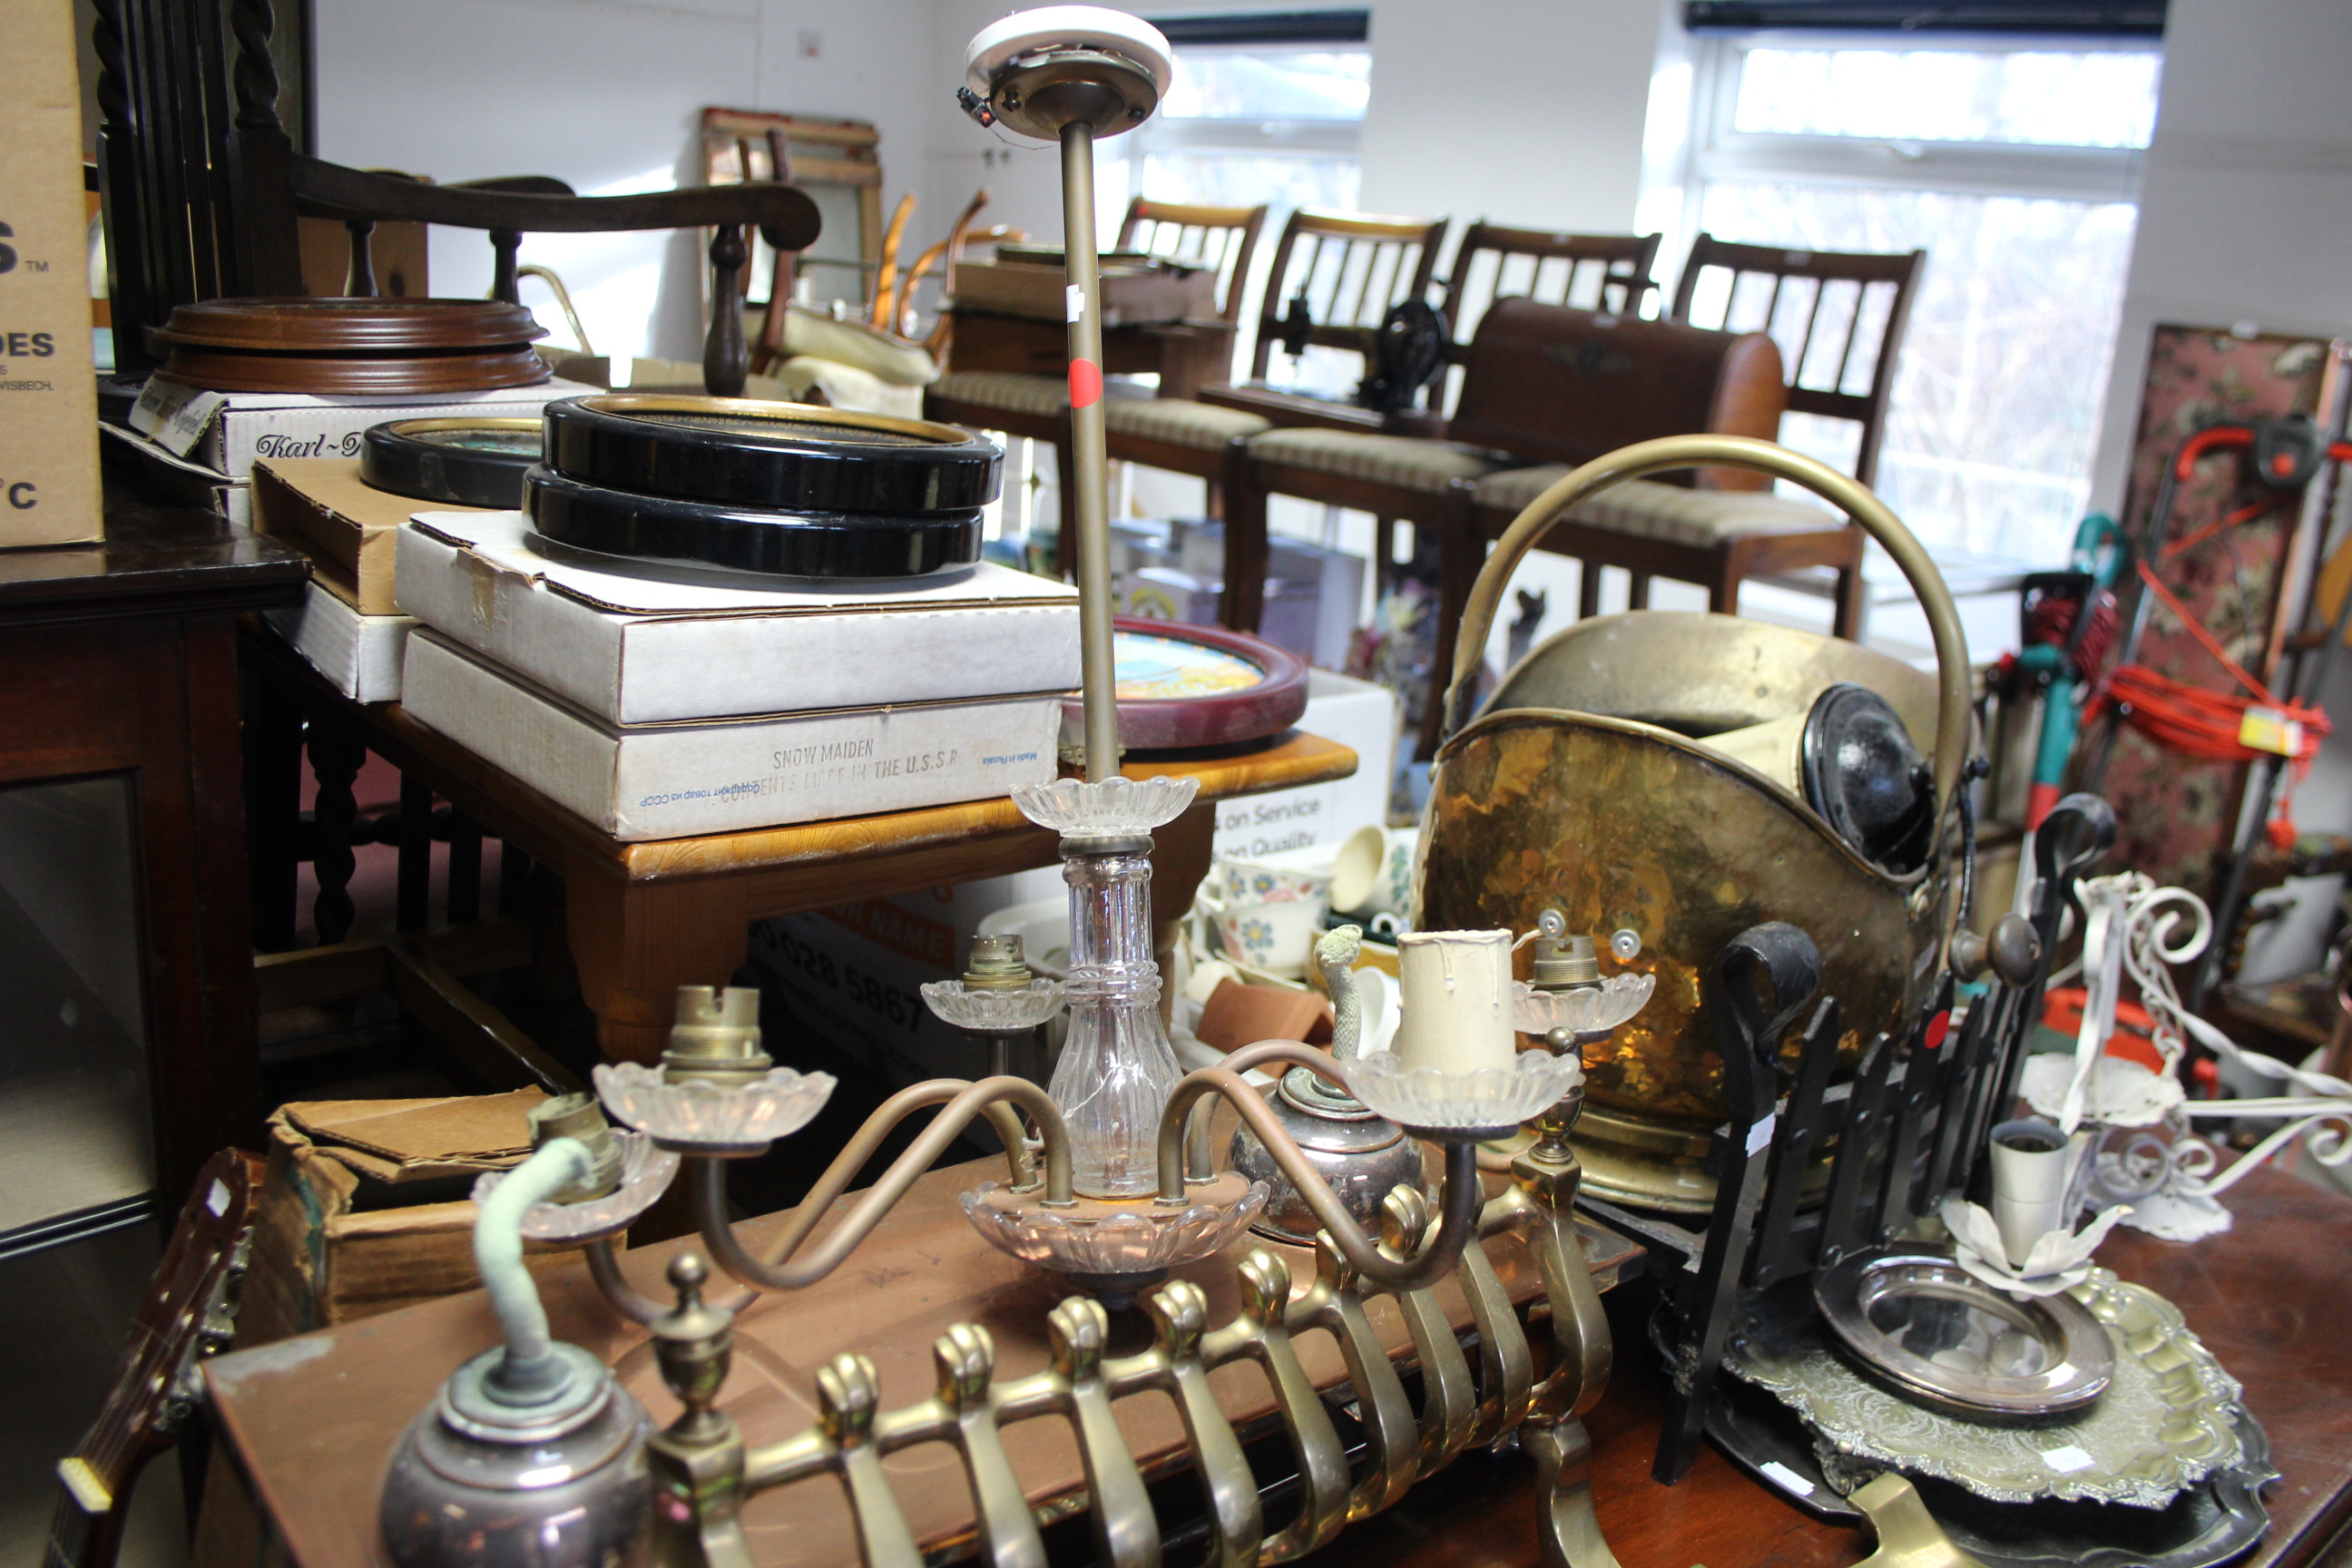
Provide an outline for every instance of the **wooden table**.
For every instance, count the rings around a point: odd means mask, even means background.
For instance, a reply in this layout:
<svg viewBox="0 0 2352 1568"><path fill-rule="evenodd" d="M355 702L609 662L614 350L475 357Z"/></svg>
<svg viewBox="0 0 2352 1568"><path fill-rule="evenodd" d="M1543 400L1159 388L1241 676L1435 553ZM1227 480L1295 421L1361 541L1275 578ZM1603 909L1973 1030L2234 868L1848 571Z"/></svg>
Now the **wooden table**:
<svg viewBox="0 0 2352 1568"><path fill-rule="evenodd" d="M1069 1288L986 1247L956 1207L956 1195L982 1180L1003 1180L1001 1160L936 1170L921 1179L834 1275L802 1292L761 1298L739 1317L732 1372L720 1403L755 1446L797 1435L814 1419L814 1374L835 1353L854 1350L875 1362L885 1410L919 1402L933 1392L932 1342L958 1322L978 1321L993 1339L999 1379L1023 1376L1050 1364L1045 1317ZM373 1501L394 1441L452 1367L498 1339L486 1295L478 1291L214 1361L206 1369L218 1430L229 1439L249 1500L259 1504L292 1561L307 1568L377 1568ZM742 1513L754 1560L765 1568L835 1568L857 1561L849 1517L836 1487L825 1479L760 1495ZM664 1424L677 1413L654 1365L647 1334L612 1312L580 1267L540 1277L554 1334L598 1354ZM971 1501L950 1456L929 1447L906 1451L884 1463L917 1541L928 1549L970 1532ZM1006 1449L1033 1504L1077 1504L1086 1483L1066 1424L1041 1418L1005 1428ZM1250 1236L1216 1258L1178 1271L1208 1293L1210 1324L1229 1322L1239 1309L1235 1266L1250 1247L1264 1247L1286 1260L1297 1290L1314 1279L1313 1252ZM1139 1394L1116 1405L1122 1431L1147 1476L1183 1461L1182 1433L1172 1401ZM1209 1375L1227 1416L1243 1431L1276 1413L1268 1384L1256 1369L1234 1364ZM1514 1237L1490 1247L1501 1283L1517 1303L1539 1297L1542 1287L1527 1249ZM1604 1291L1642 1258L1641 1249L1588 1226L1587 1261ZM1303 1369L1319 1389L1343 1383L1345 1365L1330 1334L1307 1331L1295 1341ZM625 1253L624 1268L639 1289L668 1300L661 1271L689 1237ZM1366 1312L1393 1355L1411 1351L1402 1317L1387 1299L1375 1299ZM1139 1313L1114 1325L1114 1355L1149 1342ZM1458 1329L1470 1323L1467 1303L1449 1281L1439 1292ZM778 1214L740 1227L754 1250L785 1219Z"/></svg>
<svg viewBox="0 0 2352 1568"><path fill-rule="evenodd" d="M257 637L247 652L273 679L297 687L306 706L354 728L362 742L488 831L553 871L564 880L568 942L607 1058L655 1061L666 1044L678 984L723 984L745 961L751 924L770 917L1052 865L1058 856L1055 835L1027 823L1007 797L705 837L622 843L478 756L413 719L395 703L363 707L340 696L284 644ZM1129 764L1129 777L1173 774L1201 781L1195 805L1156 835L1155 906L1181 914L1209 865L1215 801L1344 777L1355 771L1356 754L1347 747L1295 730L1257 748L1210 758Z"/></svg>
<svg viewBox="0 0 2352 1568"><path fill-rule="evenodd" d="M118 773L131 780L158 1189L176 1202L205 1159L221 1147L259 1136L261 1109L247 926L236 626L240 612L299 603L310 567L299 555L274 542L231 530L210 510L145 505L110 476L102 545L0 551L0 787Z"/></svg>
<svg viewBox="0 0 2352 1568"><path fill-rule="evenodd" d="M2100 1261L2168 1296L2245 1389L2246 1403L2267 1429L2282 1479L2265 1495L2273 1524L2245 1568L2298 1568L2341 1560L2332 1549L2352 1511L2352 1342L2338 1315L2352 1270L2352 1202L2265 1171L2231 1191L2234 1231L2187 1247L2119 1229ZM372 1568L373 1493L394 1436L462 1355L494 1342L496 1328L478 1294L436 1303L211 1364L215 1415L247 1480L302 1568ZM1054 1287L956 1237L940 1202L986 1169L975 1165L929 1175L834 1279L793 1300L763 1301L745 1315L730 1402L755 1441L789 1434L808 1420L808 1377L827 1354L856 1345L882 1363L887 1405L928 1393L927 1345L951 1321L979 1315L998 1332L1001 1365L1024 1372L1044 1354L1027 1323L1057 1296ZM1707 1447L1685 1481L1667 1489L1649 1479L1664 1384L1633 1313L1612 1312L1619 1321L1616 1373L1588 1424L1595 1439L1594 1489L1600 1521L1624 1568L1843 1568L1867 1554L1870 1544L1853 1531L1812 1521ZM1329 1555L1351 1568L1531 1568L1538 1561L1531 1462L1467 1454L1377 1521L1350 1531ZM674 1409L653 1378L640 1332L621 1327L581 1279L568 1274L548 1292L556 1331L614 1361L662 1420ZM775 1496L746 1511L761 1568L854 1563L810 1546L844 1540L823 1487L808 1487L804 1512L779 1511ZM650 1287L672 1243L628 1255L630 1275ZM1302 1338L1320 1381L1337 1377L1328 1339Z"/></svg>

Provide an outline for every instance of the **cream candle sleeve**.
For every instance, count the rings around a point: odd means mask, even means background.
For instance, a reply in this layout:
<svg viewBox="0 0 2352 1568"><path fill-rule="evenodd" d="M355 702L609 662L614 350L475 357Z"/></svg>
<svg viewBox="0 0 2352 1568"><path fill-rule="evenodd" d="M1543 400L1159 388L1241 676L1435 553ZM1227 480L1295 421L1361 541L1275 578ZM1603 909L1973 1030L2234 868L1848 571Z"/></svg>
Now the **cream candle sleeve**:
<svg viewBox="0 0 2352 1568"><path fill-rule="evenodd" d="M1403 1016L1393 1047L1402 1063L1408 1068L1426 1067L1454 1074L1512 1067L1517 1045L1512 1012L1510 932L1503 931L1413 932L1399 940L1399 963Z"/></svg>

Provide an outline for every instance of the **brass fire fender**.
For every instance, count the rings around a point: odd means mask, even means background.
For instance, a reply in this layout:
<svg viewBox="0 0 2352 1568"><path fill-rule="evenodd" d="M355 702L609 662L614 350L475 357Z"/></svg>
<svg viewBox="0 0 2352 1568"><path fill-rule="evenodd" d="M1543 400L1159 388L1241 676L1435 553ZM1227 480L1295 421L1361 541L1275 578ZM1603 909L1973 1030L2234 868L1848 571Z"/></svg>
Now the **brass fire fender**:
<svg viewBox="0 0 2352 1568"><path fill-rule="evenodd" d="M709 1332L656 1340L664 1379L686 1411L647 1444L656 1489L652 1559L658 1568L754 1568L738 1520L743 1501L761 1491L824 1474L835 1476L851 1507L866 1568L921 1568L923 1560L880 1465L885 1455L921 1443L945 1443L956 1451L976 1500L979 1559L995 1568L1045 1568L1044 1542L998 1432L1005 1424L1054 1414L1070 1422L1081 1451L1100 1558L1113 1568L1158 1568L1160 1539L1143 1481L1112 1413L1117 1399L1157 1390L1177 1404L1213 1518L1211 1568L1287 1563L1331 1541L1346 1524L1383 1511L1463 1451L1517 1429L1544 1486L1542 1561L1551 1568L1617 1568L1592 1511L1584 1415L1597 1402L1611 1372L1612 1338L1572 1216L1579 1169L1564 1141L1574 1101L1539 1122L1546 1135L1514 1163L1514 1186L1485 1203L1478 1225L1482 1239L1517 1234L1532 1250L1544 1286L1550 1324L1545 1370L1483 1247L1465 1247L1454 1273L1469 1303L1480 1351L1475 1373L1432 1287L1396 1293L1367 1286L1326 1237L1318 1241L1317 1282L1294 1302L1288 1265L1268 1250L1254 1248L1239 1267L1244 1309L1231 1323L1210 1330L1201 1289L1179 1279L1144 1298L1156 1331L1151 1350L1106 1360L1107 1314L1095 1300L1073 1295L1050 1313L1051 1370L999 1384L989 1334L978 1325L959 1324L935 1342L936 1394L905 1410L881 1411L873 1363L860 1354L838 1354L818 1373L819 1419L805 1434L751 1450L732 1418L713 1407L728 1373L732 1315L700 1304L705 1266L685 1254L670 1266L680 1308L667 1321L710 1323ZM1258 1363L1272 1387L1303 1488L1301 1513L1281 1532L1264 1534L1257 1491L1237 1435L1207 1387L1209 1370L1244 1358ZM1294 1352L1292 1336L1319 1327L1335 1335L1361 1414L1368 1459L1357 1479L1329 1412ZM1391 1294L1407 1324L1425 1388L1419 1415L1363 1311L1368 1299ZM1423 1247L1433 1217L1425 1194L1400 1185L1385 1204L1381 1251L1401 1260Z"/></svg>

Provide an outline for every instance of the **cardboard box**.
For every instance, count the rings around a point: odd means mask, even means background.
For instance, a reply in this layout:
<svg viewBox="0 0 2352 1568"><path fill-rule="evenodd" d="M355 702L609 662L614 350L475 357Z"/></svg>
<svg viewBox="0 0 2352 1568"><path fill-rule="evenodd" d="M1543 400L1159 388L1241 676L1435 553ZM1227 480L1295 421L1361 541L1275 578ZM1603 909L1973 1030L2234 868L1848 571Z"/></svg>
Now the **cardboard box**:
<svg viewBox="0 0 2352 1568"><path fill-rule="evenodd" d="M83 184L81 101L72 7L47 0L0 0L0 37L6 40L8 108L6 132L0 135L0 547L54 545L95 541L102 534Z"/></svg>
<svg viewBox="0 0 2352 1568"><path fill-rule="evenodd" d="M675 584L577 568L532 551L523 514L425 512L398 532L397 606L439 632L613 724L632 725L1071 690L1081 679L1076 589L985 562L963 577L895 590L752 590Z"/></svg>
<svg viewBox="0 0 2352 1568"><path fill-rule="evenodd" d="M1216 274L1214 269L1162 265L1106 265L1099 269L1104 327L1216 319ZM954 268L950 292L959 309L1060 323L1067 320L1067 280L1062 266L1011 262L959 262Z"/></svg>
<svg viewBox="0 0 2352 1568"><path fill-rule="evenodd" d="M921 984L961 975L972 936L982 920L1001 908L1066 894L1058 867L877 899L856 900L814 911L761 921L751 927L748 962L752 984L783 1000L797 1020L855 1056L898 1087L942 1077L978 1078L985 1068L984 1054L967 1035L935 1017L921 999Z"/></svg>
<svg viewBox="0 0 2352 1568"><path fill-rule="evenodd" d="M259 532L289 540L313 556L334 563L352 587L357 610L367 616L398 615L394 592L395 534L402 524L420 510L464 514L483 511L392 494L367 485L361 478L359 458L265 458L255 464L251 476L252 526Z"/></svg>
<svg viewBox="0 0 2352 1568"><path fill-rule="evenodd" d="M307 584L303 605L266 611L266 619L306 660L347 698L363 703L393 702L400 699L405 644L417 624L412 616L363 615L351 599L349 587L322 573Z"/></svg>
<svg viewBox="0 0 2352 1568"><path fill-rule="evenodd" d="M749 719L618 726L499 668L429 629L418 629L408 640L401 700L408 715L454 739L617 838L633 841L726 833L1003 796L1016 787L1054 779L1062 701L1059 693L779 714Z"/></svg>
<svg viewBox="0 0 2352 1568"><path fill-rule="evenodd" d="M1215 626L1223 586L1223 523L1209 519L1125 519L1112 525L1112 568L1120 613ZM1264 615L1257 634L1323 669L1345 668L1360 613L1367 563L1360 557L1276 533L1269 539Z"/></svg>
<svg viewBox="0 0 2352 1568"><path fill-rule="evenodd" d="M479 1286L471 1247L476 1207L466 1194L480 1172L512 1168L530 1153L527 1111L545 1096L530 1088L501 1095L288 1104L270 1120L270 1150L237 1320L236 1346L242 1348L380 1314ZM573 1266L572 1248L527 1242L527 1259L536 1272Z"/></svg>
<svg viewBox="0 0 2352 1568"><path fill-rule="evenodd" d="M1357 772L1349 778L1220 802L1213 843L1217 857L1246 858L1297 848L1335 847L1361 826L1385 821L1402 715L1397 696L1384 687L1321 669L1309 670L1309 702L1297 728L1351 747L1360 757Z"/></svg>
<svg viewBox="0 0 2352 1568"><path fill-rule="evenodd" d="M1190 573L1175 567L1145 566L1118 580L1118 614L1201 626L1219 626L1223 587L1221 575ZM1265 585L1259 626L1255 635L1314 664L1318 647L1318 628L1321 607L1320 595L1313 585L1270 575Z"/></svg>
<svg viewBox="0 0 2352 1568"><path fill-rule="evenodd" d="M130 414L131 435L161 451L241 486L248 480L254 465L259 459L360 456L362 434L370 426L394 419L467 416L527 416L537 414L548 402L595 393L597 388L555 379L525 386L433 397L320 397L296 394L221 393L194 388L152 377Z"/></svg>
<svg viewBox="0 0 2352 1568"><path fill-rule="evenodd" d="M371 268L378 297L430 297L428 226L420 222L376 221L368 237ZM352 235L339 218L299 216L298 243L304 293L314 296L346 295L351 274Z"/></svg>

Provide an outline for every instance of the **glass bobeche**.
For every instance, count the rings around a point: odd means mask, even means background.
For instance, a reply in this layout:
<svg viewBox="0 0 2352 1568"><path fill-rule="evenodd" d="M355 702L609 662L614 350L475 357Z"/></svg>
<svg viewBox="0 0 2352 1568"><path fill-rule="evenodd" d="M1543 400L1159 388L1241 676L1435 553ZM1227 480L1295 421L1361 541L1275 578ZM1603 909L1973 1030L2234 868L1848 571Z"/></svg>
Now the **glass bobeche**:
<svg viewBox="0 0 2352 1568"><path fill-rule="evenodd" d="M1024 986L1013 989L974 988L959 979L925 983L919 988L928 1006L940 1020L962 1030L1003 1033L1031 1029L1050 1020L1065 1003L1065 988L1060 982L1035 976Z"/></svg>
<svg viewBox="0 0 2352 1568"><path fill-rule="evenodd" d="M685 1153L726 1156L754 1155L764 1152L770 1142L801 1130L822 1108L836 1086L831 1075L778 1067L744 1084L726 1086L698 1081L667 1082L663 1068L633 1063L596 1066L593 1076L602 1101L614 1119L644 1132L666 1148Z"/></svg>
<svg viewBox="0 0 2352 1568"><path fill-rule="evenodd" d="M1124 1279L1139 1286L1174 1268L1212 1257L1244 1232L1263 1208L1269 1194L1265 1184L1227 1171L1212 1181L1189 1187L1185 1205L1163 1205L1150 1199L1118 1205L1083 1199L1069 1208L1050 1207L1034 1192L1023 1193L990 1181L961 1195L962 1208L982 1237L996 1248L1019 1260L1085 1279Z"/></svg>
<svg viewBox="0 0 2352 1568"><path fill-rule="evenodd" d="M574 1203L543 1202L526 1211L520 1225L526 1239L553 1242L584 1242L617 1236L651 1206L672 1182L681 1159L676 1152L661 1147L643 1132L616 1127L611 1134L622 1149L620 1184L615 1190L598 1198ZM487 1200L509 1173L495 1171L480 1173L468 1194L478 1206Z"/></svg>
<svg viewBox="0 0 2352 1568"><path fill-rule="evenodd" d="M1017 808L1034 823L1073 837L1137 837L1171 821L1192 804L1199 786L1198 779L1163 776L1134 781L1119 775L1094 782L1068 778L1016 788L1011 795Z"/></svg>
<svg viewBox="0 0 2352 1568"><path fill-rule="evenodd" d="M1520 1052L1510 1068L1487 1068L1464 1073L1428 1067L1408 1067L1391 1051L1368 1054L1345 1068L1349 1085L1356 1099L1379 1115L1419 1135L1469 1134L1490 1136L1515 1127L1560 1100L1583 1081L1582 1065L1577 1055L1536 1050Z"/></svg>
<svg viewBox="0 0 2352 1568"><path fill-rule="evenodd" d="M1556 1028L1565 1028L1580 1037L1600 1036L1622 1025L1641 1011L1654 992L1657 978L1653 974L1622 973L1604 978L1596 985L1558 990L1535 990L1523 982L1514 982L1514 1023L1517 1030L1540 1037Z"/></svg>

